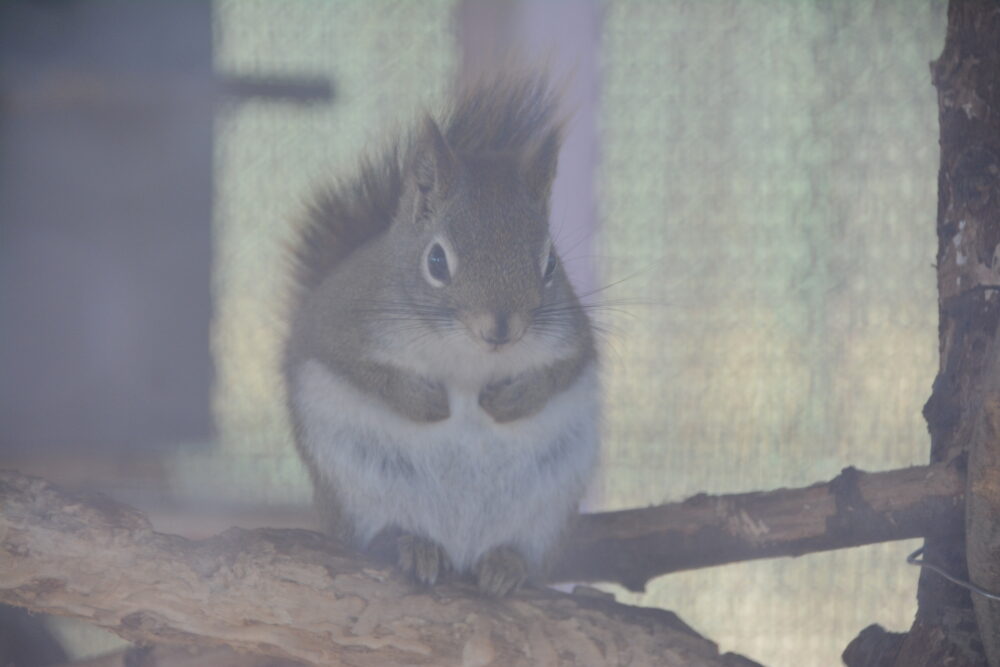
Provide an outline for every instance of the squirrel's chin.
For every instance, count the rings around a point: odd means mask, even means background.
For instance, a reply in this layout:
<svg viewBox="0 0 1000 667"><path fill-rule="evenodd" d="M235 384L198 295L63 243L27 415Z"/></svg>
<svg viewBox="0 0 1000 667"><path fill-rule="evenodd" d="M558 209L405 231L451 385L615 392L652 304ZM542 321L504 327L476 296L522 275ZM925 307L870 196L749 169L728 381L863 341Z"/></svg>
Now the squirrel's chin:
<svg viewBox="0 0 1000 667"><path fill-rule="evenodd" d="M480 350L488 354L499 354L511 348L515 344L510 342L497 344L479 339L477 342Z"/></svg>

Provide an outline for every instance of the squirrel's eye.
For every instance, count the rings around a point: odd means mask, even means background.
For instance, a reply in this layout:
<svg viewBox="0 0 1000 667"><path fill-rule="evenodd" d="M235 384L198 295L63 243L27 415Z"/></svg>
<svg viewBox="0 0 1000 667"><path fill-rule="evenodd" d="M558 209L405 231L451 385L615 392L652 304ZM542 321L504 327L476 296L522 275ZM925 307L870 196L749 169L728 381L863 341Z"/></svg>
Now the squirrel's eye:
<svg viewBox="0 0 1000 667"><path fill-rule="evenodd" d="M450 272L445 251L440 244L434 243L428 252L426 261L428 272L433 279L442 285L447 284L450 280Z"/></svg>
<svg viewBox="0 0 1000 667"><path fill-rule="evenodd" d="M553 277L557 264L556 256L552 250L550 250L547 259L543 274L543 279L545 283L548 283Z"/></svg>

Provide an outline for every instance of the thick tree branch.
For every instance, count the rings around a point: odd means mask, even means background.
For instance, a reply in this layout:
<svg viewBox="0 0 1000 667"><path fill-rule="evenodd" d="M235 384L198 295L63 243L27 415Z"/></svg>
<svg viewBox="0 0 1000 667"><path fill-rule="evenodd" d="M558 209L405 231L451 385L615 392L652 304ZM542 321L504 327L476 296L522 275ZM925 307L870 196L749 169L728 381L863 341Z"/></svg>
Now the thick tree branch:
<svg viewBox="0 0 1000 667"><path fill-rule="evenodd" d="M597 651L604 662L660 655L673 656L674 664L722 664L712 644L698 637L668 612L632 609L609 602L534 591L500 603L477 600L458 584L418 592L387 570L362 561L313 532L288 530L230 531L200 543L153 532L144 516L109 500L63 494L41 480L2 471L0 481L0 600L38 611L79 616L138 642L172 642L210 646L222 644L274 657L320 663L336 660L351 664L420 663L482 651L514 663L534 661L532 652ZM640 589L649 578L666 572L756 558L790 555L924 535L935 529L960 528L964 477L952 465L937 465L869 474L849 468L831 482L803 488L723 496L697 496L681 503L580 517L555 580L616 581Z"/></svg>
<svg viewBox="0 0 1000 667"><path fill-rule="evenodd" d="M556 581L615 581L633 590L642 590L649 578L675 571L767 557L788 556L894 540L961 531L964 476L952 466L941 464L877 473L865 473L849 467L832 481L802 488L717 496L699 495L677 504L581 516L552 578Z"/></svg>
<svg viewBox="0 0 1000 667"><path fill-rule="evenodd" d="M669 612L629 607L607 600L532 589L502 601L484 600L459 583L419 591L389 570L359 559L318 534L300 530L230 530L214 538L197 542L154 532L143 514L109 500L62 493L42 480L0 470L0 601L37 611L79 617L140 643L175 643L206 646L227 645L248 652L318 664L373 665L411 664L567 664L750 665L736 655L719 656L715 645L697 635Z"/></svg>

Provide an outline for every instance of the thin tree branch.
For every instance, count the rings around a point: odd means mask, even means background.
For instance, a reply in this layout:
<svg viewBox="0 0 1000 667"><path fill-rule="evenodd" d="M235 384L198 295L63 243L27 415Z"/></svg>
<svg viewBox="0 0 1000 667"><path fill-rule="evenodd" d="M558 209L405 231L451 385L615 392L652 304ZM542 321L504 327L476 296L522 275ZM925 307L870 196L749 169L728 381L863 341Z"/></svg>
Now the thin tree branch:
<svg viewBox="0 0 1000 667"><path fill-rule="evenodd" d="M833 480L803 488L718 496L698 495L680 503L581 516L551 577L555 581L614 581L632 590L642 590L650 578L671 572L759 558L790 556L961 530L964 475L950 465L940 464L870 474L849 467Z"/></svg>
<svg viewBox="0 0 1000 667"><path fill-rule="evenodd" d="M242 651L309 663L354 665L437 664L487 665L632 664L723 666L754 664L734 655L719 656L715 644L697 635L670 612L624 606L609 600L532 589L505 600L486 600L475 595L471 587L453 583L419 591L387 568L371 565L318 534L301 530L231 530L202 542L154 532L143 514L105 498L63 493L41 479L0 470L0 601L42 612L81 618L139 643L172 643L205 646L227 645Z"/></svg>

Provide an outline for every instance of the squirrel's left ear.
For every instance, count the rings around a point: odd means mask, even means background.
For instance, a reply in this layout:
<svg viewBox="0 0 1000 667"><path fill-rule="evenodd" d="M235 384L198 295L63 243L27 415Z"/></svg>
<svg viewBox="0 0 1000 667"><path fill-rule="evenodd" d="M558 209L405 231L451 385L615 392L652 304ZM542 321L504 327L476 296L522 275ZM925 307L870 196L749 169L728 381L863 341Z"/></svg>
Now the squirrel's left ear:
<svg viewBox="0 0 1000 667"><path fill-rule="evenodd" d="M552 129L537 143L527 149L523 162L522 172L530 194L538 201L547 204L551 191L551 187L556 174L558 158L562 138L561 128L556 127Z"/></svg>
<svg viewBox="0 0 1000 667"><path fill-rule="evenodd" d="M412 176L422 196L439 195L445 194L453 181L456 162L455 156L441 132L436 122L431 117L426 117L422 131L417 146Z"/></svg>
<svg viewBox="0 0 1000 667"><path fill-rule="evenodd" d="M447 194L454 182L457 160L435 121L428 116L425 119L422 131L417 141L414 154L406 177L409 187L414 189L413 209L410 217L415 222L425 220L429 217L434 208Z"/></svg>

